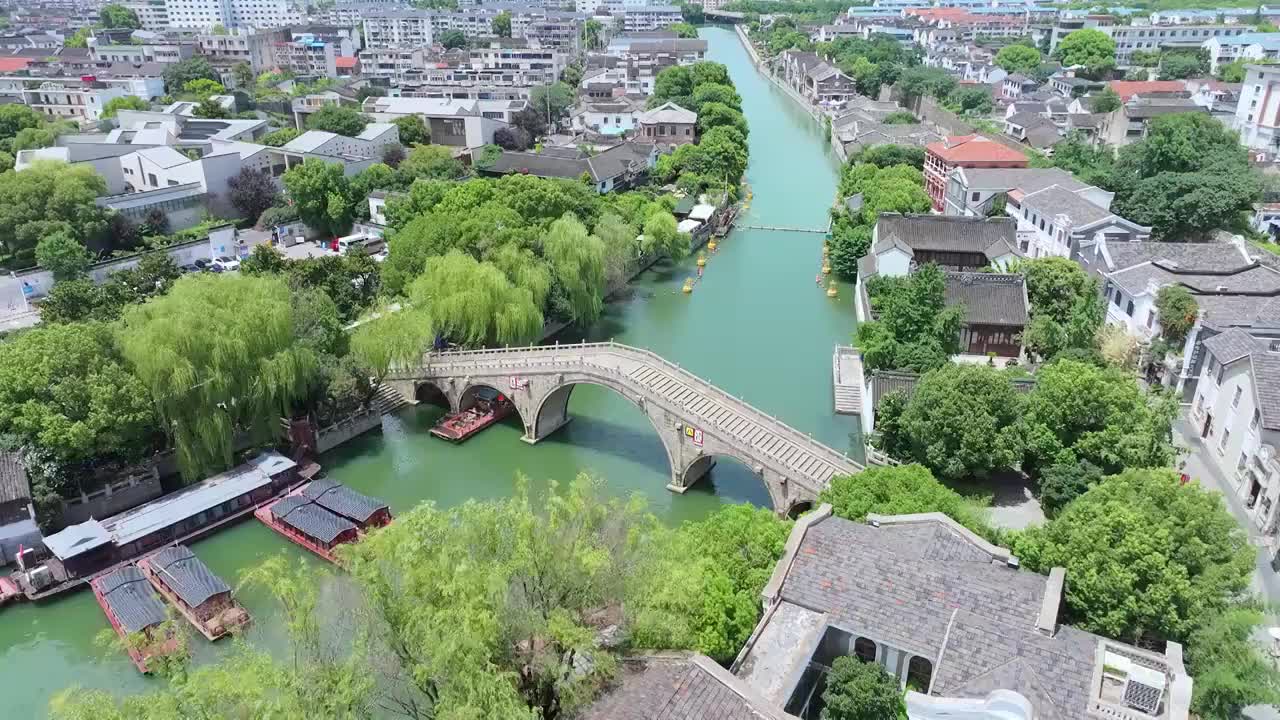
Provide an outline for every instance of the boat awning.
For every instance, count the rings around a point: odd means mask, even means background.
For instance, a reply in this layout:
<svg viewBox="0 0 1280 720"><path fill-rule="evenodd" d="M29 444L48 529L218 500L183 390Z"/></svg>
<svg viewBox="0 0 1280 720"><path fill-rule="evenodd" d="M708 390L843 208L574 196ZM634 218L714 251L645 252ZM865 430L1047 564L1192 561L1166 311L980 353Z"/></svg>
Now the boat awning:
<svg viewBox="0 0 1280 720"><path fill-rule="evenodd" d="M302 495L312 499L320 506L338 515L360 523L366 523L378 511L389 508L386 503L355 491L344 485L328 479L322 479L311 483L302 491Z"/></svg>
<svg viewBox="0 0 1280 720"><path fill-rule="evenodd" d="M678 232L685 233L691 233L703 224L702 222L692 219L686 219L679 222L677 228Z"/></svg>
<svg viewBox="0 0 1280 720"><path fill-rule="evenodd" d="M716 210L715 206L707 204L697 204L689 213L689 219L704 221L710 218Z"/></svg>
<svg viewBox="0 0 1280 720"><path fill-rule="evenodd" d="M47 549L57 558L64 561L91 551L108 544L112 543L112 536L98 520L92 518L82 523L69 526L58 532L44 538L44 543Z"/></svg>
<svg viewBox="0 0 1280 720"><path fill-rule="evenodd" d="M309 536L326 544L330 544L345 531L357 529L353 523L321 507L308 498L296 496L288 496L277 502L272 508L271 513L281 521Z"/></svg>
<svg viewBox="0 0 1280 720"><path fill-rule="evenodd" d="M130 634L135 633L162 622L167 618L164 606L152 591L149 583L138 568L129 564L109 574L98 581L98 586L104 600L124 632Z"/></svg>
<svg viewBox="0 0 1280 720"><path fill-rule="evenodd" d="M230 592L230 587L214 573L185 546L173 546L160 551L153 556L150 563L161 581L172 590L190 607L197 607L213 596Z"/></svg>

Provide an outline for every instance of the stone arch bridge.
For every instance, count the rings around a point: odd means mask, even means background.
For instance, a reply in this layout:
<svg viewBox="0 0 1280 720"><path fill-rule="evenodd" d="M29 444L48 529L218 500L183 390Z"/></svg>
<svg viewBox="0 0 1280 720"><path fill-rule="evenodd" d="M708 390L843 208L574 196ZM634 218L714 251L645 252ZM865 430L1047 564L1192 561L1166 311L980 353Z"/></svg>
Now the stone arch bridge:
<svg viewBox="0 0 1280 720"><path fill-rule="evenodd" d="M718 456L734 457L763 480L777 513L791 513L813 502L834 475L859 473L864 466L649 351L611 342L604 343L425 353L422 366L393 370L384 382L414 403L422 386L433 386L446 398L451 410L465 409L474 403L476 389L490 387L511 397L520 416L526 442L536 443L569 422L568 403L574 386L586 383L610 388L638 406L651 421L667 453L671 472L670 490L682 493L709 471Z"/></svg>

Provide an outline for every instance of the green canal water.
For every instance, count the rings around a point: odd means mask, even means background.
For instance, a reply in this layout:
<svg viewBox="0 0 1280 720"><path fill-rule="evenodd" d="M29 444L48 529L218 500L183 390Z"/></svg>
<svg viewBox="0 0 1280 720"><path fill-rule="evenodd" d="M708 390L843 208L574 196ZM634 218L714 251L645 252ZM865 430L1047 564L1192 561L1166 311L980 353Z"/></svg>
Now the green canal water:
<svg viewBox="0 0 1280 720"><path fill-rule="evenodd" d="M831 355L833 344L847 342L854 323L850 287L842 286L839 300L828 299L814 280L820 266L821 234L737 229L722 243L692 295L679 292L684 279L695 274L693 260L645 273L626 296L611 304L597 327L567 340L614 340L651 349L839 450L851 449L856 422L831 414ZM442 411L433 407L415 407L384 419L383 428L320 458L331 477L389 502L396 513L428 500L447 507L467 500L506 497L521 471L537 485L585 471L603 478L614 493L642 493L655 513L671 523L702 516L721 503L748 502L768 506L769 496L757 478L736 462L724 458L700 484L681 497L666 490L669 473L664 449L641 410L605 388L580 385L569 403L574 422L534 447L521 442L517 422L495 427L457 447L432 438L425 432ZM710 58L729 66L751 127L748 178L755 197L738 224L824 228L836 181L837 163L819 125L757 71L731 29L705 28ZM141 677L122 654L96 648L93 638L109 625L89 592L80 592L52 603L16 605L0 611L0 684L5 718L43 718L50 696L73 684L123 693L143 691L154 681ZM196 544L195 553L233 585L244 569L277 552L300 558L305 553L251 519ZM248 591L240 596L254 617L250 640L272 648L282 642L268 599ZM198 660L223 651L194 640Z"/></svg>

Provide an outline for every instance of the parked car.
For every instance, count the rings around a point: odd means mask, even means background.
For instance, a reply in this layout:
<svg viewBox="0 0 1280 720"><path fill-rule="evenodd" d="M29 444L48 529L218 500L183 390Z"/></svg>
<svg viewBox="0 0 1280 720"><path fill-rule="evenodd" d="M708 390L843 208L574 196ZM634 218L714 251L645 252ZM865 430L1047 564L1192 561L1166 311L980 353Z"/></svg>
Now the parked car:
<svg viewBox="0 0 1280 720"><path fill-rule="evenodd" d="M239 269L241 263L238 259L228 256L220 256L213 261L213 265L216 270L220 272L225 271L235 271Z"/></svg>
<svg viewBox="0 0 1280 720"><path fill-rule="evenodd" d="M179 271L184 274L202 272L203 270L200 266L194 263L179 266Z"/></svg>
<svg viewBox="0 0 1280 720"><path fill-rule="evenodd" d="M201 259L197 259L191 264L201 271L207 271L211 268L211 264L209 260Z"/></svg>

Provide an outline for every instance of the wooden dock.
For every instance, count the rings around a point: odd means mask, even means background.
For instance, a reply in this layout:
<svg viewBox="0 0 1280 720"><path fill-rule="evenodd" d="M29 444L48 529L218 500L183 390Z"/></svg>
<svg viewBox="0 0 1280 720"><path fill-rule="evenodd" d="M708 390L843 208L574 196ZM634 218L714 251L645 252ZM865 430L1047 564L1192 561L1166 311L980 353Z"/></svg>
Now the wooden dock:
<svg viewBox="0 0 1280 720"><path fill-rule="evenodd" d="M834 412L838 414L855 415L861 414L863 403L863 368L860 354L852 346L836 346L833 355L833 384Z"/></svg>

